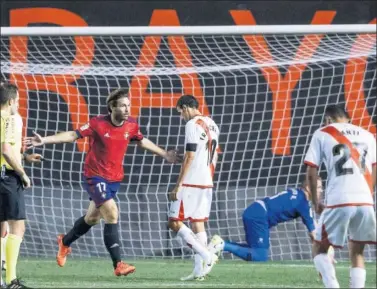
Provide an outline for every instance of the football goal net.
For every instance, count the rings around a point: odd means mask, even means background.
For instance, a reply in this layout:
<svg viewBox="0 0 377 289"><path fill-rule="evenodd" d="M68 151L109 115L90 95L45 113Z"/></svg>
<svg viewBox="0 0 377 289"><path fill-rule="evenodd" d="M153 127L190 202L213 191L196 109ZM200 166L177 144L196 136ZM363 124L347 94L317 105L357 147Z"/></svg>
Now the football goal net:
<svg viewBox="0 0 377 289"><path fill-rule="evenodd" d="M132 107L131 114L136 117L144 135L164 148L184 150L184 124L175 108L176 101L183 94L192 94L199 99L201 112L212 117L219 126L221 153L216 171L213 203L208 227L210 234L220 234L223 238L238 242L245 240L241 216L244 208L257 199L275 194L287 188L299 185L305 173L304 156L313 132L322 125L324 108L329 104L343 103L354 123L376 134L376 62L376 38L375 25L285 25L278 26L136 27L1 27L1 77L17 85L20 91L20 113L24 120L24 134L31 134L34 129L43 136L75 129L85 124L93 116L107 113L105 101L110 91L120 87L128 89ZM174 187L181 166L169 164L131 144L124 160L125 176L118 194L122 246L124 256L145 257L185 258L191 256L191 250L182 244L167 228L168 192ZM26 192L27 228L22 250L24 256L54 256L57 250L56 235L69 231L75 219L84 214L89 201L82 184L82 166L89 143L81 140L73 144L48 145L34 150L46 158L40 165L26 165L34 186ZM271 229L271 260L299 260L311 258L310 242L305 228L299 219ZM95 227L85 236L73 244L73 257L108 256L103 242L101 225ZM375 247L367 247L367 258L375 261L376 253ZM345 250L337 251L337 259L349 258ZM320 174L326 179L323 168Z"/></svg>

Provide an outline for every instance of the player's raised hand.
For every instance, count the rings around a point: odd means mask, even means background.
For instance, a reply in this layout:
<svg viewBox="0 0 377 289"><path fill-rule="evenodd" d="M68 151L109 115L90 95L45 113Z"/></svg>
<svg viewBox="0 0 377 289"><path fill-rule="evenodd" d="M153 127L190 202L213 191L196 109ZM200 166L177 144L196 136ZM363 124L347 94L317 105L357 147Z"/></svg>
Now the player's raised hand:
<svg viewBox="0 0 377 289"><path fill-rule="evenodd" d="M42 159L43 161L43 156L39 154L34 153L32 154L28 154L25 156L25 160L31 163L41 163Z"/></svg>
<svg viewBox="0 0 377 289"><path fill-rule="evenodd" d="M177 150L170 150L168 151L167 152L165 158L169 163L181 163L183 159L181 155L179 154Z"/></svg>
<svg viewBox="0 0 377 289"><path fill-rule="evenodd" d="M34 130L33 132L34 136L30 137L25 137L23 141L23 144L27 146L25 147L28 149L35 147L40 146L44 144L43 137L42 137L37 133Z"/></svg>

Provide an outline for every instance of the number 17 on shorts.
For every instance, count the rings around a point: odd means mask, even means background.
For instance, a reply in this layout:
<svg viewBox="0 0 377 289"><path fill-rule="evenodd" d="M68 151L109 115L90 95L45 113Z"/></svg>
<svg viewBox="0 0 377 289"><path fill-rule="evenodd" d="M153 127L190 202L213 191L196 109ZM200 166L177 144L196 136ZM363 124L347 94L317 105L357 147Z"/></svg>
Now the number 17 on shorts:
<svg viewBox="0 0 377 289"><path fill-rule="evenodd" d="M101 206L102 204L108 200L113 199L116 195L117 191L119 190L120 184L119 182L109 182L106 180L100 177L94 177L90 178L86 178L84 184L88 194L90 200L94 201L95 204L97 208Z"/></svg>

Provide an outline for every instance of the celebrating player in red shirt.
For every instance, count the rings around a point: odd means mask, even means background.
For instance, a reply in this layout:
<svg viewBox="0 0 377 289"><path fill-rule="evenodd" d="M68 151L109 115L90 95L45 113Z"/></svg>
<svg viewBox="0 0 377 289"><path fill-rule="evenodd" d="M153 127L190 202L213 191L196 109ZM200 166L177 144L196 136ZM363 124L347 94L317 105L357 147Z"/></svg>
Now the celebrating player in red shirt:
<svg viewBox="0 0 377 289"><path fill-rule="evenodd" d="M136 141L140 147L158 155L172 163L179 161L179 157L174 150L166 151L159 147L149 140L143 137L135 120L129 117L130 103L126 89L119 89L112 92L107 99L108 115L93 117L88 123L75 131L70 131L46 137L42 137L36 133L31 137L27 137L24 142L29 148L46 144L75 142L78 138L89 137L90 147L85 159L84 170L84 180L86 189L89 195L90 203L87 213L76 221L72 229L66 235L60 234L58 238L59 250L57 256L57 262L60 267L64 266L67 255L71 253L71 244L80 237L89 231L92 226L99 223L101 218L105 219L104 234L104 243L111 256L116 276L127 275L135 271L135 267L121 261L119 232L118 231L118 209L114 199L124 175L123 166L123 159L130 141Z"/></svg>

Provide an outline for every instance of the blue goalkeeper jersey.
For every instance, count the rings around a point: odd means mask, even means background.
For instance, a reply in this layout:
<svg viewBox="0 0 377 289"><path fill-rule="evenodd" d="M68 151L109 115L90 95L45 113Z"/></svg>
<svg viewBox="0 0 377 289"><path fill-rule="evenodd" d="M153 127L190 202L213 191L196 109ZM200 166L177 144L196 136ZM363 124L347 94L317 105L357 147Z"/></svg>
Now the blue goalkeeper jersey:
<svg viewBox="0 0 377 289"><path fill-rule="evenodd" d="M266 206L269 226L270 228L277 225L277 224L285 222L301 217L303 222L307 228L309 232L312 232L315 228L312 211L310 203L307 199L305 194L301 188L294 189L290 189L290 188L272 197L267 197L262 199Z"/></svg>

